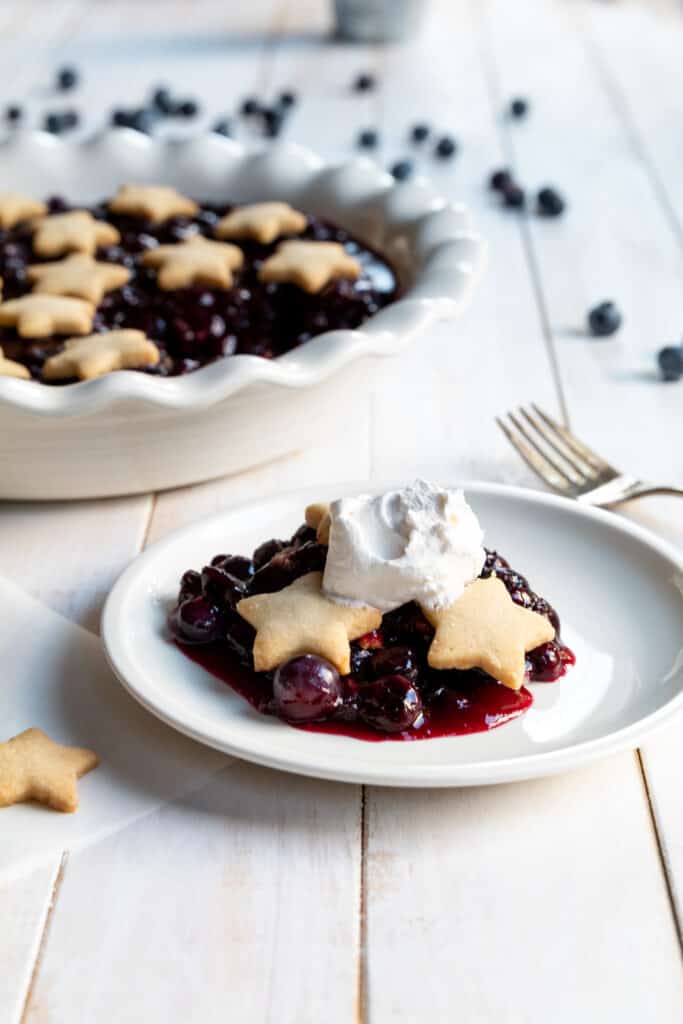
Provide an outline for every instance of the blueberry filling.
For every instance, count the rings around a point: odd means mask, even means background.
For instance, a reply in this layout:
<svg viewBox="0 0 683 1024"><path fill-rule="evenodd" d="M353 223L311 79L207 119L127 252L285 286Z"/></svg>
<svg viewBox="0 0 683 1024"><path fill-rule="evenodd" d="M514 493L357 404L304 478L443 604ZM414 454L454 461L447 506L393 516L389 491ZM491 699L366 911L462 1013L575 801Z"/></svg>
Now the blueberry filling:
<svg viewBox="0 0 683 1024"><path fill-rule="evenodd" d="M316 541L314 530L302 525L290 540L267 540L249 557L219 554L200 573L189 569L181 579L177 601L168 618L173 638L188 655L231 684L261 712L277 716L297 726L354 735L359 738L417 739L490 729L521 714L533 702L529 690L510 691L481 671L438 671L430 668L426 658L434 631L416 604L409 603L384 615L381 627L351 643L351 673L343 677L325 660L308 653L288 660L273 673L255 673L252 658L254 631L235 611L238 601L253 594L281 590L306 573L323 569L328 550ZM550 619L557 637L526 655L526 677L529 682L554 682L575 662L572 652L561 642L559 617L547 601L532 590L527 580L496 552L488 550L481 577L495 573L505 585L513 601Z"/></svg>
<svg viewBox="0 0 683 1024"><path fill-rule="evenodd" d="M363 268L358 281L338 280L312 296L289 284L259 283L258 269L280 240L266 246L250 241L238 242L245 254L244 268L236 273L233 287L227 291L198 286L175 291L160 291L154 271L141 266L141 254L156 245L177 242L197 231L211 238L215 224L231 207L205 204L194 218L175 217L159 225L140 217L113 215L103 203L91 209L94 216L112 223L121 233L120 244L99 249L96 258L125 265L132 273L128 284L104 296L95 313L94 332L123 328L142 329L161 351L160 365L144 372L177 377L222 358L242 353L272 359L331 329L354 329L398 295L397 281L392 269L383 259L339 227L311 216L301 239L340 241ZM26 267L40 260L33 254L30 229L24 224L0 233L0 276L3 280L3 299L11 299L30 291ZM62 349L64 338L20 339L12 327L0 329L0 345L6 357L24 364L35 380L42 380L42 368L47 358ZM50 213L60 213L70 208L61 198L53 198L49 203Z"/></svg>

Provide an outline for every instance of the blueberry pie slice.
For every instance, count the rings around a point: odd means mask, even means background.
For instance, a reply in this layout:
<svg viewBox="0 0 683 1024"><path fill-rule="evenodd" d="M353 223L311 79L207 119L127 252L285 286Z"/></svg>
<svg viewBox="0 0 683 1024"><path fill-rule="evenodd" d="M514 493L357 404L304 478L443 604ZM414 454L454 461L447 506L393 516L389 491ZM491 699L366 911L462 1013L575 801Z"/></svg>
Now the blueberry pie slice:
<svg viewBox="0 0 683 1024"><path fill-rule="evenodd" d="M260 711L307 730L339 733L367 740L411 740L484 731L513 720L529 708L534 698L525 684L557 681L574 662L574 654L561 640L558 614L499 553L484 548L481 526L461 491L449 491L419 480L409 486L379 495L364 495L308 506L304 523L289 540L267 540L249 556L220 554L199 572L190 569L183 575L177 601L168 618L172 637L186 654L228 683Z"/></svg>

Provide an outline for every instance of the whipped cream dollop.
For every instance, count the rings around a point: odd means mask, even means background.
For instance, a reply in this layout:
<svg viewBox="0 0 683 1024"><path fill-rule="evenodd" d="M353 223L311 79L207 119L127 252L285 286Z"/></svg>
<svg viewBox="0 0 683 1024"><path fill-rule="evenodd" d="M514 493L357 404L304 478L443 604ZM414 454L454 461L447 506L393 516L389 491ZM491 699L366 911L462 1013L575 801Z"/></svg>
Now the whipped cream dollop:
<svg viewBox="0 0 683 1024"><path fill-rule="evenodd" d="M331 522L328 554L323 579L323 589L331 599L344 603L363 603L385 612L413 600L430 609L448 606L462 594L466 585L479 575L484 564L483 533L477 518L461 491L440 489L423 480L416 480L412 485L377 496L365 494L332 502L330 509Z"/></svg>

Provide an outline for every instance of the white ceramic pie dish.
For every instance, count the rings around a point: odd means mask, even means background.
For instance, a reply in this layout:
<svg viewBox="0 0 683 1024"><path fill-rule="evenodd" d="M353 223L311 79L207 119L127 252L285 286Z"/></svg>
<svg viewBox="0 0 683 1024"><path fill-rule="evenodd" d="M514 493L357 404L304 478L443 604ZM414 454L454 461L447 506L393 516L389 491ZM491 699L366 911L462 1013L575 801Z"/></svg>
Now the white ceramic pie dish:
<svg viewBox="0 0 683 1024"><path fill-rule="evenodd" d="M617 515L551 495L495 484L465 484L466 494L485 531L485 543L499 550L556 608L562 623L562 636L576 654L576 665L555 684L531 684L535 703L525 715L492 731L413 742L366 742L346 736L301 731L258 712L220 680L189 659L170 641L165 623L183 571L204 565L217 551L246 552L270 536L288 535L300 524L306 504L369 489L345 483L232 508L171 533L136 559L114 586L103 612L102 635L108 660L126 689L154 715L200 742L245 759L287 771L342 781L408 786L462 786L514 781L570 770L602 756L637 746L652 729L669 721L683 710L683 556L653 535ZM379 492L398 485L394 483L369 488Z"/></svg>
<svg viewBox="0 0 683 1024"><path fill-rule="evenodd" d="M247 355L225 358L183 377L161 379L127 370L63 387L0 377L0 498L45 499L94 497L162 489L236 472L306 446L314 432L339 429L366 398L385 356L395 356L438 319L455 317L465 306L484 263L484 243L471 229L466 209L442 200L423 179L400 185L371 161L357 158L342 165L329 165L312 152L292 144L278 144L256 152L215 134L180 142L156 140L127 129L116 129L77 145L40 132L19 133L0 148L0 190L16 189L40 198L57 193L73 201L92 202L111 194L125 181L169 184L202 200L246 202L275 197L341 224L387 257L398 271L402 286L402 297L369 319L359 330L330 331L273 361Z"/></svg>

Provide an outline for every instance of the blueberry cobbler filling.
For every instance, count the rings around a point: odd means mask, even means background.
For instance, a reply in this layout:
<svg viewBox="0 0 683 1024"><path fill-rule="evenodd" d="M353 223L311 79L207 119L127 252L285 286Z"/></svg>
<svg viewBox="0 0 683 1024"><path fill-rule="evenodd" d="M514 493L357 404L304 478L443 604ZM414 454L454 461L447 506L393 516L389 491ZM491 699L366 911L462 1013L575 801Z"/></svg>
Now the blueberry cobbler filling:
<svg viewBox="0 0 683 1024"><path fill-rule="evenodd" d="M200 572L189 570L182 577L177 602L169 615L170 632L182 651L233 688L262 713L274 715L297 727L321 732L336 733L367 740L413 740L491 730L519 716L529 708L534 700L526 685L516 691L502 685L481 669L437 671L428 664L427 656L435 631L417 604L411 601L383 615L380 627L351 642L350 672L343 676L326 660L311 654L300 654L279 665L274 672L255 672L253 664L254 629L235 610L244 597L281 591L306 574L324 571L329 549L318 541L315 530L303 524L289 540L269 540L258 547L251 557L219 554ZM514 604L547 618L555 631L555 638L526 654L525 683L549 683L558 680L575 661L573 653L561 640L558 614L498 552L487 549L480 580L495 575L504 585Z"/></svg>
<svg viewBox="0 0 683 1024"><path fill-rule="evenodd" d="M241 239L238 244L244 254L244 266L234 271L232 287L225 289L196 285L171 291L159 289L156 270L141 263L144 253L160 245L176 244L198 234L212 239L216 224L235 207L203 203L194 216L173 216L158 224L142 216L113 213L105 201L89 209L93 216L119 230L120 243L97 248L96 260L122 265L131 272L128 283L104 295L96 308L92 329L95 334L130 328L143 331L157 346L161 357L155 366L140 367L138 371L164 377L186 374L220 358L243 353L272 359L331 329L354 329L396 297L399 288L393 270L384 260L341 228L313 216L307 216L305 229L295 234L299 241L338 242L360 264L361 272L355 281L347 278L334 279L313 295L291 283L259 280L259 268L290 235L284 233L267 246L251 239ZM25 221L0 232L0 272L3 302L32 293L27 267L44 262L33 249L31 224ZM5 358L25 366L33 379L53 384L74 382L74 377L55 380L43 378L44 362L64 349L64 336L19 337L14 327L1 327L0 346ZM47 201L48 214L60 214L74 208L57 196Z"/></svg>

